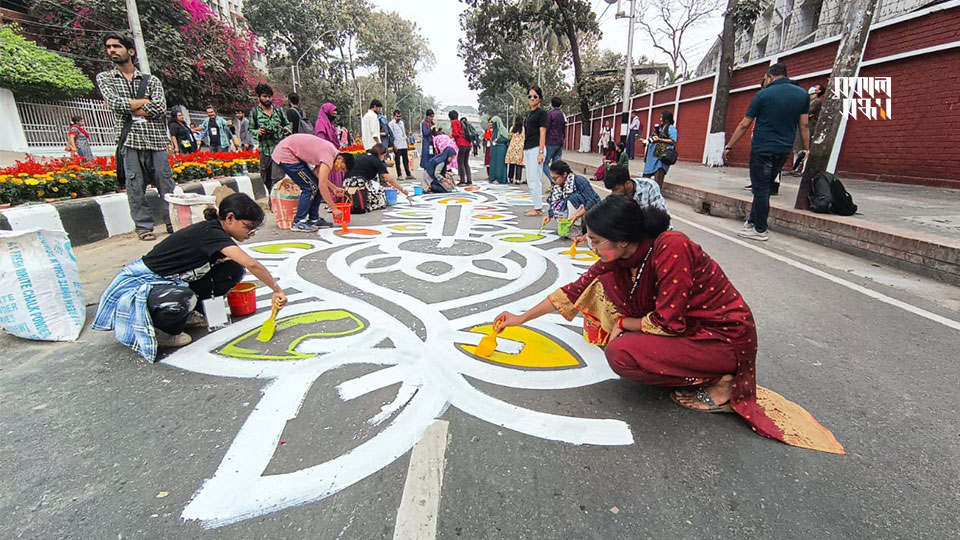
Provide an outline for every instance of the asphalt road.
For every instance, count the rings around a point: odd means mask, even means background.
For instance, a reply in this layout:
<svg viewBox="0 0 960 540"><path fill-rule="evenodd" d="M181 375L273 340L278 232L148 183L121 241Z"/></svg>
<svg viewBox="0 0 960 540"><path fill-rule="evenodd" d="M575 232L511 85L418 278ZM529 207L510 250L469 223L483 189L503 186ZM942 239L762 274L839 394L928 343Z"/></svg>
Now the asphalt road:
<svg viewBox="0 0 960 540"><path fill-rule="evenodd" d="M454 300L499 286L489 276L464 274L442 279L448 269L439 261L416 266L437 280L417 286L400 270L382 272L370 281L413 298L399 303L331 262L336 257L346 266L377 253L376 246L345 245L314 252L292 265L281 259L277 271L294 272L327 293L318 295L327 306L371 305L361 318L371 332L382 327L391 342L351 344L357 359L307 374L307 368L269 378L261 372L223 376L198 356L150 366L107 334L86 329L77 343L47 344L0 336L0 539L379 539L384 538L501 539L737 538L748 539L955 538L960 524L960 451L957 386L960 377L960 290L774 233L766 244L745 245L734 237L738 223L698 215L674 203L675 225L717 259L754 311L760 335L759 383L804 406L845 445L846 456L802 450L756 436L736 416L699 414L678 408L663 390L603 376L599 382L576 382L588 369L557 374L558 388L533 388L525 368L494 383L480 373L463 379L487 399L472 409L460 385L442 389L463 402L436 409L440 434L410 452L407 410L430 407L429 372L400 404L401 410L377 425L368 421L405 390L411 379L387 382L346 397L343 382L386 371L363 347L442 372L451 359L433 354L431 320L417 302L453 301L445 316L468 317L470 310ZM600 429L523 424L527 413L492 422L501 404L563 417L606 420L626 430L633 443L573 444L578 436L606 440ZM144 246L120 239L79 253L81 267L96 267L105 249L117 260L137 258ZM318 481L296 473L343 458L357 461ZM557 324L546 334L575 352L584 348L575 331ZM478 248L462 237L451 244L415 248L463 257ZM254 508L238 518L183 520L183 515L229 516L233 499ZM243 454L243 446L269 448L264 467L250 471L254 453ZM316 237L268 229L256 241ZM535 284L501 300L538 299ZM378 226L381 216L357 216L352 226ZM444 235L463 209L448 205ZM317 501L298 503L284 498L305 490ZM536 231L536 218L520 218L517 227ZM557 280L562 270L547 268L540 281ZM569 245L558 240L537 249L556 251ZM477 313L497 307L489 300L476 306Z"/></svg>

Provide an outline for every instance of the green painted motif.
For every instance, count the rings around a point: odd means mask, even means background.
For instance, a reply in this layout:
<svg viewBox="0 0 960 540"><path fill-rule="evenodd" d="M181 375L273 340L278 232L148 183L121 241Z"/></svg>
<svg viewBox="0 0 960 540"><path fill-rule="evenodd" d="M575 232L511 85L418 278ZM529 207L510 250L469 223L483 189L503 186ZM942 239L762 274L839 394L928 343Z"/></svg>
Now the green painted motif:
<svg viewBox="0 0 960 540"><path fill-rule="evenodd" d="M293 254L290 250L295 249L309 250L313 247L312 244L292 242L287 243L280 243L257 246L251 248L253 251L266 254Z"/></svg>
<svg viewBox="0 0 960 540"><path fill-rule="evenodd" d="M231 357L256 360L293 360L311 357L316 354L296 352L296 348L304 340L310 338L332 338L350 335L364 330L367 325L362 319L345 310L325 310L294 315L277 319L276 331L273 339L267 343L261 343L256 340L260 326L240 336L216 351L219 354ZM339 323L340 328L310 332L304 325L318 325L322 327L326 323ZM289 340L285 347L279 344L285 339Z"/></svg>

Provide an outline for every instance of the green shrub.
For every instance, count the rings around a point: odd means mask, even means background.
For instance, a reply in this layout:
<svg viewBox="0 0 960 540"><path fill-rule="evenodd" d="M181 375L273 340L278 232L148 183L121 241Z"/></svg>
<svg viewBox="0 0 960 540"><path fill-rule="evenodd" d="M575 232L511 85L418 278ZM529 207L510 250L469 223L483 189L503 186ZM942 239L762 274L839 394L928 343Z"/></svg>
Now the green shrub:
<svg viewBox="0 0 960 540"><path fill-rule="evenodd" d="M45 99L70 99L84 96L93 90L93 84L71 60L26 40L14 31L18 29L12 25L0 26L0 87L8 88L18 97L36 97L41 96Z"/></svg>

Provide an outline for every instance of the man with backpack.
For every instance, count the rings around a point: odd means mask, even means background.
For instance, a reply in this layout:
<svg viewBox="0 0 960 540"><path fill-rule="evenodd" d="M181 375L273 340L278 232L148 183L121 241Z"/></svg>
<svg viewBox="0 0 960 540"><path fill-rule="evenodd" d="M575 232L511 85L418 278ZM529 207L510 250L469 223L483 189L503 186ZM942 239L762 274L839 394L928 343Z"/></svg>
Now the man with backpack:
<svg viewBox="0 0 960 540"><path fill-rule="evenodd" d="M809 151L809 134L808 123L809 101L806 91L792 83L787 77L787 67L780 62L770 66L763 78L763 88L754 97L745 116L738 125L723 151L723 160L727 161L731 148L750 128L755 120L757 124L752 135L749 169L753 197L750 216L738 236L757 241L766 241L769 210L769 201L773 185L792 149L798 127L804 153Z"/></svg>
<svg viewBox="0 0 960 540"><path fill-rule="evenodd" d="M448 114L451 124L451 136L458 146L457 163L457 167L460 180L457 184L459 186L472 185L472 176L469 164L469 155L473 144L465 130L473 131L472 127L466 119L461 120L457 111L450 111Z"/></svg>
<svg viewBox="0 0 960 540"><path fill-rule="evenodd" d="M286 113L287 119L290 125L291 133L306 133L313 134L314 130L313 126L306 119L304 112L299 106L300 99L298 93L292 93L288 95L288 109Z"/></svg>

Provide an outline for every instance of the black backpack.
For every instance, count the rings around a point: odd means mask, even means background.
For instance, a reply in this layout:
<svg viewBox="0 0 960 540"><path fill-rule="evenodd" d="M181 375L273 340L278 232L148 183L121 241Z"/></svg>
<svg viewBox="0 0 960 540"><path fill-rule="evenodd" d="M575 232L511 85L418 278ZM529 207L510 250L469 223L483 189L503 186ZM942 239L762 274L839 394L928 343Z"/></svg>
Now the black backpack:
<svg viewBox="0 0 960 540"><path fill-rule="evenodd" d="M463 130L463 134L464 138L473 143L479 138L478 134L470 122L467 119L463 118L460 120Z"/></svg>
<svg viewBox="0 0 960 540"><path fill-rule="evenodd" d="M831 213L844 216L853 216L857 211L858 207L839 179L835 175L825 172L819 172L813 178L809 197L811 210L820 213Z"/></svg>

